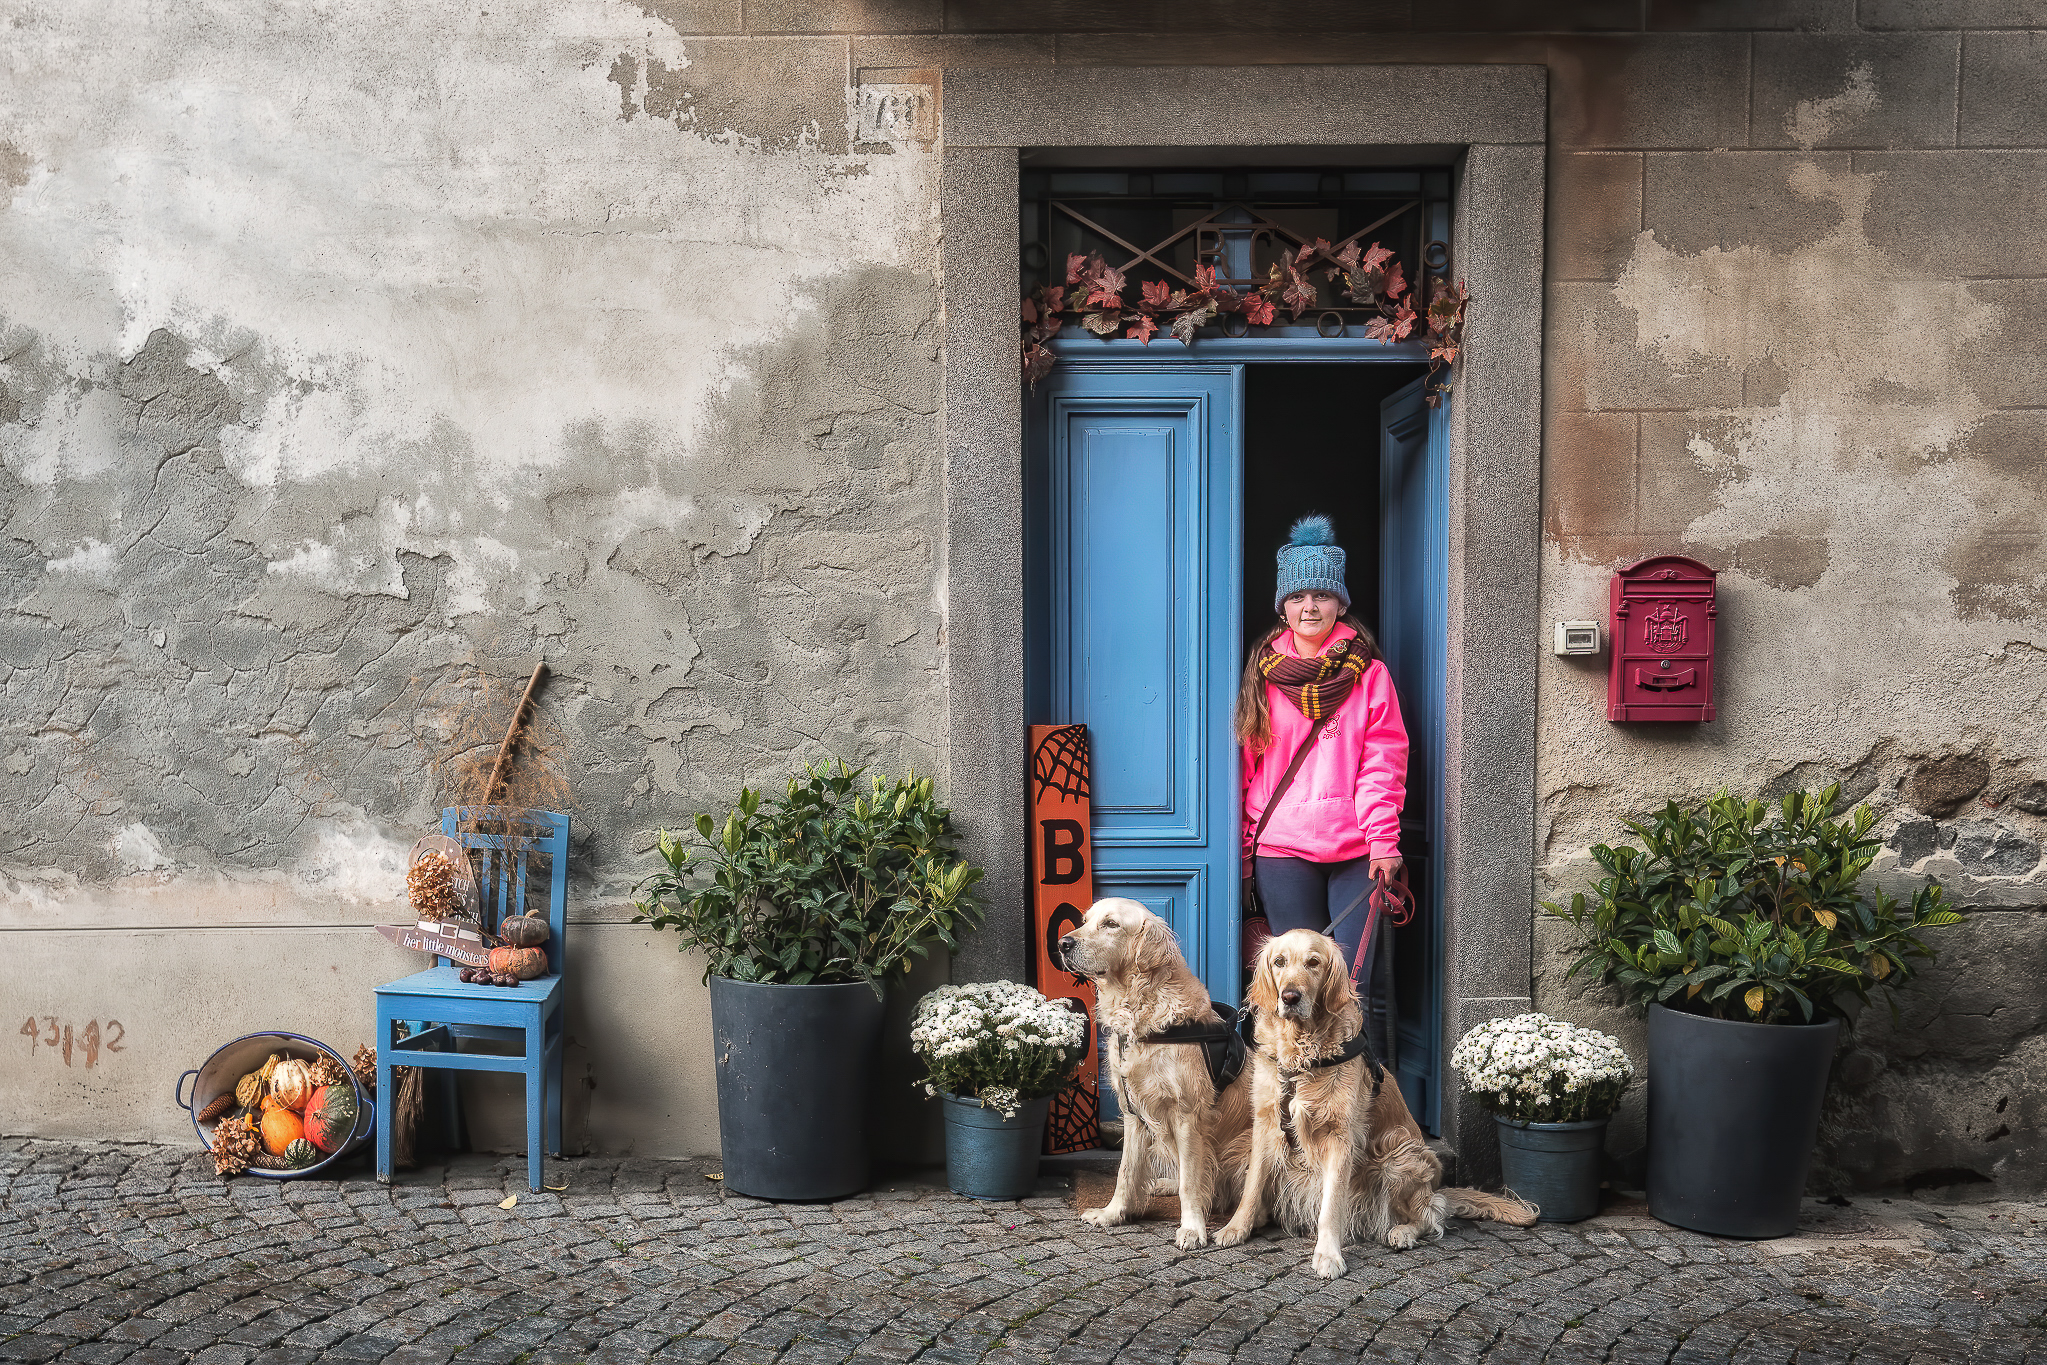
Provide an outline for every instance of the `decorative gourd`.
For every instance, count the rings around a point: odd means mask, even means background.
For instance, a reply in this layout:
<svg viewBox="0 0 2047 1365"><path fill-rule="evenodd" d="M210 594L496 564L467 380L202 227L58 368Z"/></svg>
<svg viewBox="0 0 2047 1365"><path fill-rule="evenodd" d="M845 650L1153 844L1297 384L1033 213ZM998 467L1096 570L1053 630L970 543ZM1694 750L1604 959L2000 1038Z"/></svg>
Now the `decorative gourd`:
<svg viewBox="0 0 2047 1365"><path fill-rule="evenodd" d="M549 923L546 919L533 915L507 916L499 924L498 935L507 946L519 948L544 946L552 933Z"/></svg>
<svg viewBox="0 0 2047 1365"><path fill-rule="evenodd" d="M301 1110L315 1089L309 1064L301 1060L289 1059L280 1063L271 1075L271 1093L278 1103L288 1109Z"/></svg>
<svg viewBox="0 0 2047 1365"><path fill-rule="evenodd" d="M284 1156L291 1143L305 1138L304 1125L298 1114L278 1104L266 1110L262 1117L260 1130L265 1150L273 1156Z"/></svg>
<svg viewBox="0 0 2047 1365"><path fill-rule="evenodd" d="M545 975L548 970L548 958L544 950L536 947L511 947L491 950L488 961L489 969L494 972L511 974L522 980L530 980Z"/></svg>
<svg viewBox="0 0 2047 1365"><path fill-rule="evenodd" d="M353 1086L344 1082L321 1087L315 1091L305 1107L303 1125L306 1137L323 1152L334 1153L349 1139L357 1118L357 1106Z"/></svg>
<svg viewBox="0 0 2047 1365"><path fill-rule="evenodd" d="M283 1156L294 1168L309 1166L319 1159L319 1151L311 1142L302 1137L294 1140L288 1144Z"/></svg>
<svg viewBox="0 0 2047 1365"><path fill-rule="evenodd" d="M238 1080L234 1093L237 1104L244 1108L254 1108L262 1097L263 1075L259 1071L246 1074Z"/></svg>

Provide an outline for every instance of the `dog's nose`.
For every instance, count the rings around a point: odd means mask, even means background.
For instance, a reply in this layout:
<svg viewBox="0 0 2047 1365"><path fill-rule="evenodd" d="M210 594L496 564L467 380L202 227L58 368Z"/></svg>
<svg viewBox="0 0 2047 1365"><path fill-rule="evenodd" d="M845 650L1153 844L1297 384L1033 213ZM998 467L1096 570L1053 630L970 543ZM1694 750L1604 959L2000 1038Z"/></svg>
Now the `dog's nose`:
<svg viewBox="0 0 2047 1365"><path fill-rule="evenodd" d="M1299 989L1289 988L1281 991L1281 999L1284 1004L1289 1005L1297 1004L1303 998Z"/></svg>
<svg viewBox="0 0 2047 1365"><path fill-rule="evenodd" d="M1058 945L1062 952L1069 951L1075 946L1075 938L1070 934L1062 936L1058 941Z"/></svg>

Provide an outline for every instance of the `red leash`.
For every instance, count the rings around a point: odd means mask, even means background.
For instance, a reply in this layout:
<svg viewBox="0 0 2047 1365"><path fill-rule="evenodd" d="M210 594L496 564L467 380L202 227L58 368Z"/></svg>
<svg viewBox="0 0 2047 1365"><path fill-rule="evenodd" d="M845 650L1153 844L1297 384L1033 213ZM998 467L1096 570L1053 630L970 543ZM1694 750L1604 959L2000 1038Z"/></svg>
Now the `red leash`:
<svg viewBox="0 0 2047 1365"><path fill-rule="evenodd" d="M1372 945L1379 917L1383 912L1394 926L1401 927L1411 922L1415 911L1415 898L1401 876L1382 877L1375 873L1372 878L1374 885L1368 899L1367 920L1351 969L1353 987L1363 990L1363 984L1359 978Z"/></svg>

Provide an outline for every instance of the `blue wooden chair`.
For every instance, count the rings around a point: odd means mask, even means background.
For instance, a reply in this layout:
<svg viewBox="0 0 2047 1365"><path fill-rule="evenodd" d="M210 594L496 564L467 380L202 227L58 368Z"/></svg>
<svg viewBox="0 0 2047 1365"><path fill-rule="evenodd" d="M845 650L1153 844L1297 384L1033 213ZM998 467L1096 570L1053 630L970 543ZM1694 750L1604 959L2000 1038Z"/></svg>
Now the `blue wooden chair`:
<svg viewBox="0 0 2047 1365"><path fill-rule="evenodd" d="M442 832L483 856L472 855L482 893L484 926L492 931L504 916L524 913L545 887L550 928L548 974L511 988L461 983L456 965L438 956L431 968L377 988L377 1082L376 1167L379 1181L391 1179L393 1066L520 1072L525 1076L529 1185L536 1193L542 1188L543 1150L560 1156L562 1141L562 1054L564 1035L565 914L570 820L566 814L499 807L457 807L444 810ZM478 824L519 827L516 839L461 828ZM411 1035L400 1041L393 1035L399 1022L407 1022Z"/></svg>

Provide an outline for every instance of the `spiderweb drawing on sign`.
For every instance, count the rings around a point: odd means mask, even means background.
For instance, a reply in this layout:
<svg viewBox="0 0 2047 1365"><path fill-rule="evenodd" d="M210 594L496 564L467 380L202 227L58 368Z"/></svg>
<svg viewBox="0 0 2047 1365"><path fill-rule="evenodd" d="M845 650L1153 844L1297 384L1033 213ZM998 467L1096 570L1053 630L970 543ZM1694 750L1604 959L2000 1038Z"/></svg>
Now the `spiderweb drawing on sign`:
<svg viewBox="0 0 2047 1365"><path fill-rule="evenodd" d="M1099 1096L1095 1085L1077 1082L1067 1086L1054 1096L1048 1112L1045 1151L1055 1154L1092 1149L1099 1140ZM1094 1047L1094 1033L1091 1022L1087 1046Z"/></svg>
<svg viewBox="0 0 2047 1365"><path fill-rule="evenodd" d="M1042 800L1055 790L1070 799L1086 800L1091 796L1086 726L1076 724L1053 730L1040 745L1033 756L1033 776L1037 784L1037 799Z"/></svg>

